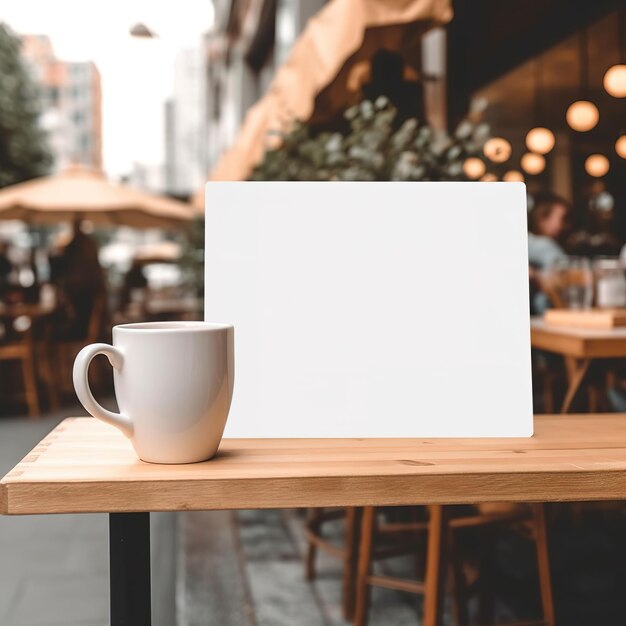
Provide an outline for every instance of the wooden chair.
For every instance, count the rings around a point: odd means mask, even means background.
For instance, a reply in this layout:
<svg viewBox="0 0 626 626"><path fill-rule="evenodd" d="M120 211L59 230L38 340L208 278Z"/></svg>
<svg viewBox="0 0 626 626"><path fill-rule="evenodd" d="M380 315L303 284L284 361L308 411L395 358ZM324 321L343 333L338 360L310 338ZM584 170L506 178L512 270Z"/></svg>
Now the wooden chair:
<svg viewBox="0 0 626 626"><path fill-rule="evenodd" d="M429 517L425 522L386 525L378 521L376 507L367 507L363 510L357 578L354 626L366 626L370 601L369 594L372 585L423 595L424 599L423 626L438 626L441 622L443 601L448 574L452 573L451 579L456 620L459 625L467 624L467 586L462 570L462 565L452 552L457 534L464 529L500 524L525 523L531 531L536 548L543 619L539 623L549 626L555 626L544 511L543 504L533 504L526 508L500 508L452 518L452 507L440 505L428 506ZM408 580L390 576L374 575L372 571L376 540L381 534L399 532L426 532L426 555L423 580Z"/></svg>
<svg viewBox="0 0 626 626"><path fill-rule="evenodd" d="M358 533L360 526L360 510L353 507L348 507L341 509L330 509L318 508L310 510L305 530L308 543L305 571L307 580L311 581L315 579L316 573L316 559L318 548L342 560L342 609L344 617L348 622L352 619L354 612L356 573L358 550ZM325 538L323 531L324 524L344 518L344 536L341 544L334 543Z"/></svg>
<svg viewBox="0 0 626 626"><path fill-rule="evenodd" d="M0 361L19 361L21 365L26 404L30 416L34 417L40 415L40 400L38 391L35 361L35 346L32 325L29 320L28 326L22 330L14 329L14 320L10 318L0 320L7 337L6 342L0 344Z"/></svg>
<svg viewBox="0 0 626 626"><path fill-rule="evenodd" d="M316 576L316 559L319 549L342 561L342 610L345 621L353 620L356 592L356 576L360 536L362 508L345 507L343 508L316 508L309 511L305 531L308 543L305 567L306 580L313 581ZM417 549L417 537L413 531L403 532L399 526L388 524L384 529L387 533L387 540L383 545L377 546L373 558L382 559L406 553L412 546ZM343 519L344 535L334 541L328 540L324 525ZM404 509L414 514L419 507L409 507Z"/></svg>
<svg viewBox="0 0 626 626"><path fill-rule="evenodd" d="M87 331L87 335L84 340L57 341L55 346L57 355L57 368L56 372L57 378L56 385L64 393L73 393L72 375L73 363L76 356L83 347L89 344L98 342L102 340L102 333L107 313L106 308L106 299L103 294L94 300L94 304L90 314ZM90 369L90 374L95 376L97 374L91 374L98 371L98 360L96 359Z"/></svg>

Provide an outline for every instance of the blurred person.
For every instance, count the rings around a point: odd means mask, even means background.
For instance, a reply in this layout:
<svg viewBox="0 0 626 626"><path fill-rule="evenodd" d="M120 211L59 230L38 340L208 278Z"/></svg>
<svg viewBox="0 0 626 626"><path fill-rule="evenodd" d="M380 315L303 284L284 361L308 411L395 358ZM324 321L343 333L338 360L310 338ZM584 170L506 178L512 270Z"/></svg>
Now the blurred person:
<svg viewBox="0 0 626 626"><path fill-rule="evenodd" d="M569 226L569 221L571 210L569 203L563 198L550 192L535 195L534 204L528 215L529 225L529 262L536 267L543 268L550 267L566 255L560 243Z"/></svg>
<svg viewBox="0 0 626 626"><path fill-rule="evenodd" d="M124 310L133 299L133 293L136 290L145 290L148 286L148 281L143 270L143 264L140 259L134 258L130 268L124 277L124 282L120 297L120 309Z"/></svg>
<svg viewBox="0 0 626 626"><path fill-rule="evenodd" d="M415 118L421 122L425 119L423 86L420 78L405 61L402 55L396 51L380 48L368 59L355 64L352 69L354 78L348 77L348 82L354 81L349 90L355 93L351 103L364 99L373 103L380 97L387 99L397 111L392 123L394 129L399 128L407 119ZM340 132L344 135L350 133L351 126L342 109L329 116L328 111L335 110L332 99L327 99L321 106L322 113L312 121L311 125L315 132L322 131ZM359 90L362 97L357 99Z"/></svg>
<svg viewBox="0 0 626 626"><path fill-rule="evenodd" d="M396 108L397 112L394 125L398 127L405 121L410 118L424 119L423 94L422 84L416 80L407 80L405 73L406 64L402 55L397 52L385 49L380 49L374 55L371 61L371 81L363 86L362 91L365 98L373 102L380 96L386 96Z"/></svg>
<svg viewBox="0 0 626 626"><path fill-rule="evenodd" d="M70 242L56 254L50 257L51 282L58 288L60 305L60 318L58 322L58 331L63 340L82 340L87 339L91 318L97 305L105 310L107 293L105 275L98 258L98 246L96 240L81 229L81 219L76 219L73 224L73 234Z"/></svg>
<svg viewBox="0 0 626 626"><path fill-rule="evenodd" d="M550 272L559 263L567 259L567 255L560 242L568 229L571 210L570 204L563 198L551 192L546 192L535 195L534 204L528 215L529 232L528 237L529 275L531 290L531 308L533 313L542 314L550 305L554 297L555 288L554 277Z"/></svg>
<svg viewBox="0 0 626 626"><path fill-rule="evenodd" d="M10 277L13 270L13 266L8 256L8 244L4 241L0 240L0 295L10 283Z"/></svg>

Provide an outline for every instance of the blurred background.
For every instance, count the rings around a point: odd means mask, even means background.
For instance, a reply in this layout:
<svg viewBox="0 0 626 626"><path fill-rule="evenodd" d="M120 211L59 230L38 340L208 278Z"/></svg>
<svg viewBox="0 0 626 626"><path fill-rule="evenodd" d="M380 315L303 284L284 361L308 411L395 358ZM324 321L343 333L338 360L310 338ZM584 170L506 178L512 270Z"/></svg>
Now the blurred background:
<svg viewBox="0 0 626 626"><path fill-rule="evenodd" d="M626 6L623 0L184 0L173 3L132 0L122 3L22 0L0 6L0 469L7 469L59 420L77 409L71 382L72 359L85 343L109 340L112 324L144 320L203 318L204 183L209 180L458 180L526 182L528 197L531 307L537 316L552 308L578 309L626 307ZM176 598L163 591L159 613L164 624L343 624L338 564L322 555L321 578L307 583L300 568L311 536L327 519L311 518L305 540L304 519L289 512L239 512L159 517L160 559L155 585L176 590ZM91 626L107 623L104 522L69 516L61 520L1 521L0 622L9 626L55 624ZM616 508L554 508L549 521L561 529L552 549L556 601L566 624L621 623L626 608L618 587L624 583L624 514ZM540 612L533 588L537 573L526 561L528 543L508 537L500 557L499 616L529 618ZM538 349L533 354L536 411L552 411L567 399L577 364ZM578 396L578 410L625 410L624 355L594 375ZM375 597L372 624L419 624L420 608L397 592ZM112 396L112 376L106 365L95 361L90 375L101 396ZM55 610L39 611L37 597L46 597ZM68 604L78 584L83 602Z"/></svg>

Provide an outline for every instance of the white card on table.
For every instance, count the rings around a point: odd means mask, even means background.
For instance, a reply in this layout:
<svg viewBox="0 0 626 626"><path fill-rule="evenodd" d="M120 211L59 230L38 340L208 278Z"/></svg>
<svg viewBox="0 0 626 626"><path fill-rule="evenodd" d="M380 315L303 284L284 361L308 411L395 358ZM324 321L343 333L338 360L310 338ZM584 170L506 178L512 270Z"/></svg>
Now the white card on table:
<svg viewBox="0 0 626 626"><path fill-rule="evenodd" d="M528 274L525 186L521 183L213 182L206 185L206 262L205 319L235 324L235 391L225 437L530 437L533 429L529 327Z"/></svg>

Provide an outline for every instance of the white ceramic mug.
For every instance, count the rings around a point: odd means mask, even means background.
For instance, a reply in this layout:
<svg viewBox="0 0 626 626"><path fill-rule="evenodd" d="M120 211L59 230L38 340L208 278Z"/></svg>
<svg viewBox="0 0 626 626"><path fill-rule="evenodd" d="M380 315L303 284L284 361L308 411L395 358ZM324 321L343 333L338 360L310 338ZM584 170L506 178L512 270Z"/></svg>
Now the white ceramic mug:
<svg viewBox="0 0 626 626"><path fill-rule="evenodd" d="M209 459L215 455L221 440L232 398L234 379L234 329L231 325L202 322L155 322L118 325L113 328L113 345L101 343L88 345L77 355L73 370L74 386L79 400L91 415L119 428L131 441L141 460L156 463L192 463ZM115 394L121 413L107 411L94 398L88 385L88 370L91 360L98 354L106 355L114 369Z"/></svg>

